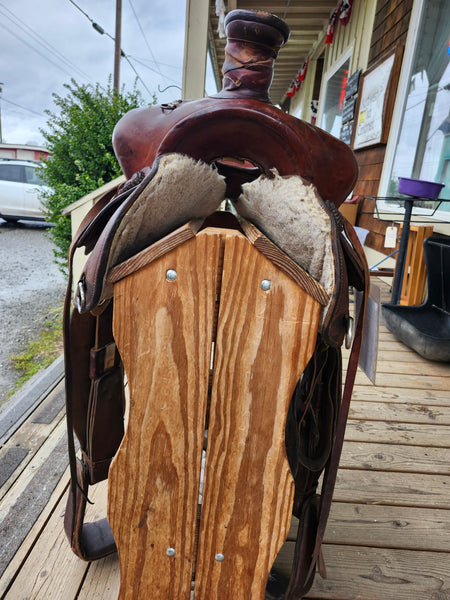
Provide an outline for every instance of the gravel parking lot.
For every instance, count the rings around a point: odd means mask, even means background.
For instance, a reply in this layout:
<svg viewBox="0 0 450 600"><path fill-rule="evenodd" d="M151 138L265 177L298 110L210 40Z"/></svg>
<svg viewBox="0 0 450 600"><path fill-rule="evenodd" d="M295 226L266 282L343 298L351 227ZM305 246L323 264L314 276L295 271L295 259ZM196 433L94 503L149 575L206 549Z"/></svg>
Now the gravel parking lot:
<svg viewBox="0 0 450 600"><path fill-rule="evenodd" d="M51 310L63 300L66 280L53 261L53 245L48 237L46 228L43 224L24 222L9 224L0 219L0 405L17 380L18 375L10 366L9 356L22 350L27 342L35 338L42 324Z"/></svg>

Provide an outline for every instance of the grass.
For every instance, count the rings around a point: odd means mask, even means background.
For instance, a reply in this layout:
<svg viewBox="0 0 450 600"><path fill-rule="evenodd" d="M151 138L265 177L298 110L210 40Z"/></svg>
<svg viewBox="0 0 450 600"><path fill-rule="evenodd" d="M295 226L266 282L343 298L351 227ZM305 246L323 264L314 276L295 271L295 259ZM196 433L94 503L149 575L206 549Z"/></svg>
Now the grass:
<svg viewBox="0 0 450 600"><path fill-rule="evenodd" d="M7 396L9 397L13 394L38 371L52 363L63 352L62 329L62 325L63 303L50 310L42 326L37 339L30 341L22 352L10 356L10 360L14 369L20 373L20 375L14 387Z"/></svg>

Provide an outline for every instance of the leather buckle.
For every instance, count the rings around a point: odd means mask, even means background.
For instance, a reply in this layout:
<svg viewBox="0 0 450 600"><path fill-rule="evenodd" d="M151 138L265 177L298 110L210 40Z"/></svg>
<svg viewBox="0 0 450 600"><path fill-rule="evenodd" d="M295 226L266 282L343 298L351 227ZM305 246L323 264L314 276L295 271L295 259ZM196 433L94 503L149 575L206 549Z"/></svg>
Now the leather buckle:
<svg viewBox="0 0 450 600"><path fill-rule="evenodd" d="M355 332L354 321L353 317L349 316L347 318L347 328L345 336L345 347L346 349L350 349L352 345L354 337Z"/></svg>
<svg viewBox="0 0 450 600"><path fill-rule="evenodd" d="M84 281L80 280L78 283L77 290L74 300L75 307L76 307L79 313L81 313L85 310L86 302L85 290L84 285Z"/></svg>

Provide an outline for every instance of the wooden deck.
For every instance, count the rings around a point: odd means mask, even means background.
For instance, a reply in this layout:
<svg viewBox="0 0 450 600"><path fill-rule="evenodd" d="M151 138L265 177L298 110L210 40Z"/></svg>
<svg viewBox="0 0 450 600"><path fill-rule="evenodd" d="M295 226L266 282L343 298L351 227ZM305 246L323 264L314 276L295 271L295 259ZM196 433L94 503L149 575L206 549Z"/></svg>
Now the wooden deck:
<svg viewBox="0 0 450 600"><path fill-rule="evenodd" d="M379 355L376 386L372 385L363 373L358 373L334 500L323 549L328 579L317 576L313 587L307 598L345 600L450 600L450 365L427 362L399 342L381 325L379 340ZM63 514L68 481L63 400L63 383L59 383L0 450L0 461L7 465L0 490L0 598L8 600L112 600L118 596L119 572L117 555L88 565L73 555L63 532ZM97 486L92 496L95 505L90 508L92 514L105 515L106 488ZM278 559L279 567L284 569L294 543L288 540ZM294 536L295 522L289 538Z"/></svg>

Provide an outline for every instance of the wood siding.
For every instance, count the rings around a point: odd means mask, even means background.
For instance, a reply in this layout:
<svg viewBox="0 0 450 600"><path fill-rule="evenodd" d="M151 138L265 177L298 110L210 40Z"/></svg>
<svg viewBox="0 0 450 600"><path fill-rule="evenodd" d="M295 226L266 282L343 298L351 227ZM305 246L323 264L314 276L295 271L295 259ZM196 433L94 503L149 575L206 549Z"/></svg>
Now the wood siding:
<svg viewBox="0 0 450 600"><path fill-rule="evenodd" d="M375 64L381 57L397 48L404 48L410 21L413 0L379 0L377 6L370 49L368 69ZM385 154L386 144L379 145L354 151L360 168L359 177L354 192L357 196L377 196ZM384 248L384 238L386 229L391 223L387 221L381 221L373 216L374 201L366 198L362 204L357 225L369 229L370 233L367 238L365 244L369 247L388 255L392 250Z"/></svg>
<svg viewBox="0 0 450 600"><path fill-rule="evenodd" d="M355 2L352 9L351 18L347 25L343 26L338 22L335 27L333 43L325 46L325 29L322 33L322 37L314 44L309 53L310 60L306 78L297 94L291 99L289 112L309 122L311 113L310 104L313 99L319 99L318 91L314 89L316 74L317 63L322 57L324 60L322 78L324 74L334 65L334 67L351 48L352 52L350 62L350 75L359 69L365 70L368 64L370 48L370 35L363 35L364 30L371 29L374 20L376 5L376 0L366 0L362 2Z"/></svg>

